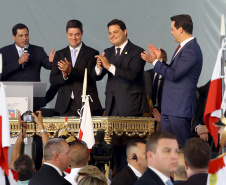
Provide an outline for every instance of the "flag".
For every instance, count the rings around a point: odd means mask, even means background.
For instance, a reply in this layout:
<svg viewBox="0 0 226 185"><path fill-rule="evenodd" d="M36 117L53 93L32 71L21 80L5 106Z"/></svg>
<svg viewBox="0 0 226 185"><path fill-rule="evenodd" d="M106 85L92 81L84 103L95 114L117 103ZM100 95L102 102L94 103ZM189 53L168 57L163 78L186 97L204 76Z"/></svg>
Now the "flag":
<svg viewBox="0 0 226 185"><path fill-rule="evenodd" d="M7 106L6 102L5 91L3 83L0 83L0 168L2 168L7 176L9 175L8 164L8 149L10 146L10 137L9 120Z"/></svg>
<svg viewBox="0 0 226 185"><path fill-rule="evenodd" d="M79 140L83 140L88 146L89 152L91 151L92 147L93 146L95 142L93 128L91 113L90 109L89 100L89 96L86 96L85 103L83 109L82 120L80 125L79 136Z"/></svg>
<svg viewBox="0 0 226 185"><path fill-rule="evenodd" d="M216 159L214 159L210 161L209 162L208 176L207 185L221 185L225 184L226 165L226 155L222 156Z"/></svg>
<svg viewBox="0 0 226 185"><path fill-rule="evenodd" d="M205 109L204 114L204 122L209 132L212 136L215 143L215 146L217 146L218 142L218 127L215 126L214 123L218 122L219 118L221 118L222 114L221 108L222 100L222 89L221 62L222 53L226 43L222 43L222 46L219 51L214 69L211 80Z"/></svg>

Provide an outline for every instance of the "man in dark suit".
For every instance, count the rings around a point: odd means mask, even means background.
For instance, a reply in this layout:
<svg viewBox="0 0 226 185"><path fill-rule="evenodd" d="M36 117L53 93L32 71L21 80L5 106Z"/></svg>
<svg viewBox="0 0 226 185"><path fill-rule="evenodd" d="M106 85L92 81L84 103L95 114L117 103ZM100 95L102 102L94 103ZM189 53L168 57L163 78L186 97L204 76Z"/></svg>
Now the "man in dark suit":
<svg viewBox="0 0 226 185"><path fill-rule="evenodd" d="M186 141L184 152L185 163L185 167L188 178L186 181L181 181L183 182L178 183L178 185L205 185L207 184L208 170L208 165L209 161L211 158L211 149L208 143L203 140L199 138L192 138Z"/></svg>
<svg viewBox="0 0 226 185"><path fill-rule="evenodd" d="M41 47L29 44L29 30L27 26L23 24L20 23L15 25L12 29L13 38L15 42L15 43L4 47L0 49L0 53L2 53L3 61L3 66L2 81L35 81L39 82L40 80L40 73L41 67L43 67L49 70L50 70L52 65L54 54L53 55L54 50L55 49L53 49L48 57L43 48ZM27 47L28 47L27 50L23 48Z"/></svg>
<svg viewBox="0 0 226 185"><path fill-rule="evenodd" d="M151 98L152 102L154 108L157 108L160 113L161 113L161 106L162 94L164 82L165 78L163 77L157 73L152 69L151 69L144 72L145 88L146 95L150 98ZM165 65L167 61L167 53L161 47L161 63L162 61Z"/></svg>
<svg viewBox="0 0 226 185"><path fill-rule="evenodd" d="M158 50L154 45L149 45L149 51L151 55L146 52L142 53L142 58L148 62L152 63L154 66L154 71L162 75L165 79L163 90L162 103L161 126L162 130L172 133L176 136L180 145L184 147L185 141L191 137L190 129L191 125L191 121L195 114L196 104L196 86L202 69L202 65L203 59L201 50L196 40L192 35L193 27L192 18L188 15L179 15L171 17L172 22L171 27L171 33L175 38L175 42L180 43L172 58L170 65L168 66L159 61L161 54L160 47Z"/></svg>
<svg viewBox="0 0 226 185"><path fill-rule="evenodd" d="M94 68L96 63L95 59L95 55L99 55L99 52L87 46L82 42L83 30L82 23L77 20L69 20L66 26L66 32L69 44L70 45L61 50L57 51L54 58L53 65L50 76L50 83L53 85L59 85L58 95L55 107L55 111L60 113L60 115L65 116L78 116L77 110L82 108L82 97L83 83L85 71L85 68L87 68L87 90L86 94L91 96L93 102L90 102L91 109L92 111L92 115L98 115L96 112L101 109L101 105L98 96L95 79L92 76L92 72Z"/></svg>
<svg viewBox="0 0 226 185"><path fill-rule="evenodd" d="M142 175L147 168L146 153L145 149L146 149L145 141L143 140L131 140L128 144L126 149L127 159L128 165L126 166L118 173L116 175L113 179L111 183L111 185L134 185L135 183Z"/></svg>
<svg viewBox="0 0 226 185"><path fill-rule="evenodd" d="M108 78L106 88L106 114L109 116L140 116L144 113L149 111L147 100L144 88L143 75L145 63L141 58L139 53L144 50L130 42L127 38L127 31L126 26L124 22L120 20L115 19L108 23L108 28L109 38L110 42L115 45L110 48L105 49L102 55L97 56L96 75L96 79L101 80L108 73Z"/></svg>
<svg viewBox="0 0 226 185"><path fill-rule="evenodd" d="M156 185L173 185L171 179L170 181L170 176L177 171L178 165L178 154L179 152L178 143L175 136L169 133L163 132L156 132L149 136L146 143L146 151L148 166L147 170L144 173L141 178L139 178L135 185L145 185L149 184Z"/></svg>
<svg viewBox="0 0 226 185"><path fill-rule="evenodd" d="M59 138L55 138L50 140L46 143L46 144L44 148L44 158L45 162L41 168L33 175L29 182L29 185L47 185L51 184L60 185L69 185L72 184L62 177L65 175L63 173L67 168L68 170L69 166L71 159L71 155L69 146L65 140Z"/></svg>
<svg viewBox="0 0 226 185"><path fill-rule="evenodd" d="M100 55L96 56L97 60L97 64L95 68L96 76L96 80L101 80L108 73L108 78L106 88L106 99L105 103L106 113L107 116L142 116L144 112L149 112L149 109L144 87L143 75L145 63L146 62L141 59L139 51L140 53L144 50L130 42L127 38L127 31L125 23L122 20L115 19L108 23L109 41L114 45L110 48L105 49L101 57ZM118 137L113 135L112 139L113 153L113 158L118 172L126 165L126 154L125 156L126 144L128 143L128 139L126 137L122 142L122 139ZM115 156L118 154L120 156Z"/></svg>

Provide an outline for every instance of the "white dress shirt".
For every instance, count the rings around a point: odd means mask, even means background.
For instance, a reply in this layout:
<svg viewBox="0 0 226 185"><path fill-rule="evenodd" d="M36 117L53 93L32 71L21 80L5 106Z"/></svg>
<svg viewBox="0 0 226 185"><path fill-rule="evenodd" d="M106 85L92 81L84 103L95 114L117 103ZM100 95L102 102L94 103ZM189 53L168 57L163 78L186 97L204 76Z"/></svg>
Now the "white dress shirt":
<svg viewBox="0 0 226 185"><path fill-rule="evenodd" d="M66 175L64 178L68 181L73 185L77 185L76 179L78 175L78 173L81 168L72 168L70 174Z"/></svg>

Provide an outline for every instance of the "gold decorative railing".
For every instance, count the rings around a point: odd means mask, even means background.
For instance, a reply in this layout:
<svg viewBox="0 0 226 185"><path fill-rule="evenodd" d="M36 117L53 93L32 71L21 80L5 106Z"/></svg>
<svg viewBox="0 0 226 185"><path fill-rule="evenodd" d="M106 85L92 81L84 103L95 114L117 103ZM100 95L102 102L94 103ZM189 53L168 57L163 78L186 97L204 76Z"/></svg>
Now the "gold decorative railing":
<svg viewBox="0 0 226 185"><path fill-rule="evenodd" d="M93 125L93 127L95 134L98 129L104 129L105 131L105 139L109 144L111 139L111 137L110 136L114 134L120 136L124 134L131 137L136 135L140 137L144 136L149 135L154 132L155 128L154 124L155 118L139 117L92 117ZM43 122L46 130L48 131L49 138L53 138L57 131L62 128L66 126L70 132L74 133L75 135L78 134L79 130L79 123L80 125L79 117L69 117L67 122L65 125L65 121L64 117L59 117L57 118L54 117L50 118L44 118ZM18 119L10 119L10 127L11 137L14 137L18 135L21 131L21 127L18 121ZM35 133L40 136L40 129L39 129L37 124L32 123L28 123L27 133L27 137L32 137Z"/></svg>

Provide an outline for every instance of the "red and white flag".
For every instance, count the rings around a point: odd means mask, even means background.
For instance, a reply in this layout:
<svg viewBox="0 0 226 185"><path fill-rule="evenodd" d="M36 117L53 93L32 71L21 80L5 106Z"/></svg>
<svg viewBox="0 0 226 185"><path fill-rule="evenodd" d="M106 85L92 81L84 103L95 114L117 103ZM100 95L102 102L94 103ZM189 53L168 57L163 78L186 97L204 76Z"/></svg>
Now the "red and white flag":
<svg viewBox="0 0 226 185"><path fill-rule="evenodd" d="M208 176L207 185L225 185L225 181L226 167L226 155L222 156L218 158L214 159L210 161L209 162Z"/></svg>
<svg viewBox="0 0 226 185"><path fill-rule="evenodd" d="M90 95L86 96L85 103L83 107L84 111L83 109L82 120L80 125L79 136L79 140L83 140L88 145L89 153L91 149L95 142L93 128L93 126L91 114L89 100L89 96Z"/></svg>
<svg viewBox="0 0 226 185"><path fill-rule="evenodd" d="M9 175L8 164L8 149L10 146L10 137L9 120L7 107L6 100L5 91L3 83L0 83L0 168L2 168L7 176Z"/></svg>
<svg viewBox="0 0 226 185"><path fill-rule="evenodd" d="M222 46L219 51L218 54L216 62L212 76L208 94L205 110L204 115L204 120L205 124L207 127L209 132L212 136L215 143L215 146L217 146L218 142L218 126L217 128L214 124L221 118L222 114L221 108L222 106L222 85L221 66L221 61L222 53L226 44L226 43L223 43Z"/></svg>

